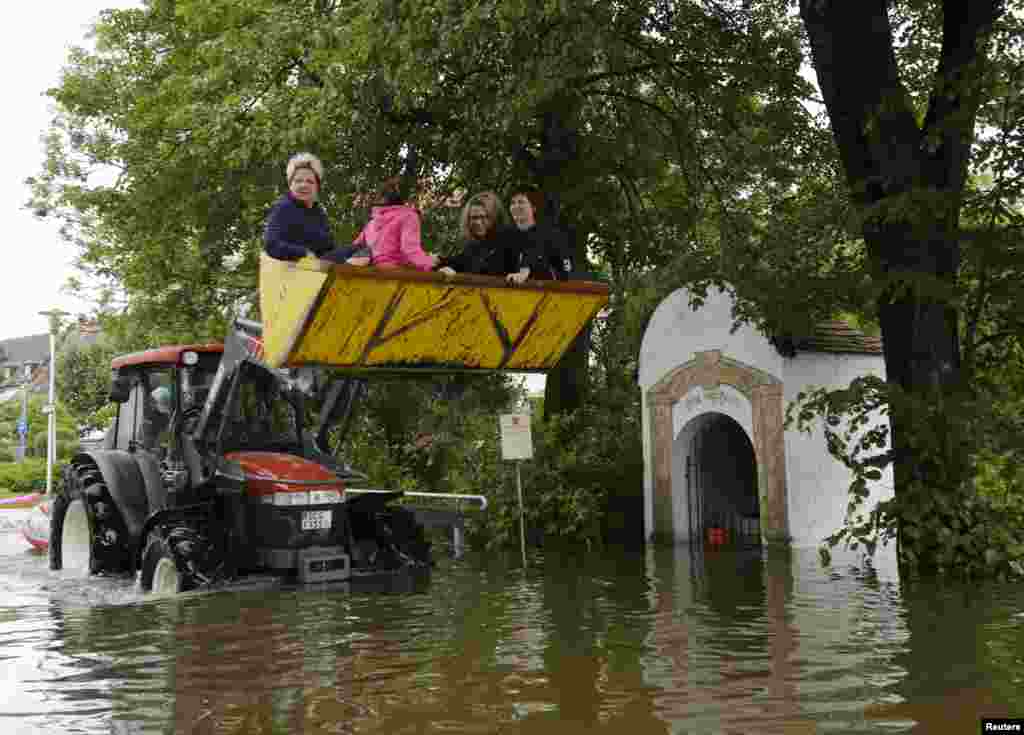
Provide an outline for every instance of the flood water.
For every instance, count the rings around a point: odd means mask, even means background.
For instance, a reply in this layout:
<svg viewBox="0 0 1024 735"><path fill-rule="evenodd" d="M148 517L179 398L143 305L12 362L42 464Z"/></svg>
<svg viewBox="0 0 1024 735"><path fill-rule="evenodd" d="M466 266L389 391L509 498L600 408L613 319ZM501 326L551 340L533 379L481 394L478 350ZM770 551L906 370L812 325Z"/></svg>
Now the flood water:
<svg viewBox="0 0 1024 735"><path fill-rule="evenodd" d="M693 552L687 547L581 553L533 552L524 570L518 552L467 555L457 560L442 552L430 581L412 589L347 590L336 587L293 590L263 586L161 599L144 598L127 580L78 580L54 572L11 531L0 531L0 733L558 733L971 733L979 732L980 717L1024 716L1024 585L900 584L889 553L869 574L847 557L822 570L813 549L768 554L759 550Z"/></svg>

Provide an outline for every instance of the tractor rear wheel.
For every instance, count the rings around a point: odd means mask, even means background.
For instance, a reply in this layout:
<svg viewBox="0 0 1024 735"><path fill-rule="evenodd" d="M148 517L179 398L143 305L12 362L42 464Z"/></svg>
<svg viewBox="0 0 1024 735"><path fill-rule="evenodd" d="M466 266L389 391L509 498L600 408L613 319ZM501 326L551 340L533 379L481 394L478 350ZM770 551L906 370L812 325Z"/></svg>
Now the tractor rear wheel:
<svg viewBox="0 0 1024 735"><path fill-rule="evenodd" d="M83 498L79 494L72 498L63 494L56 497L51 509L50 554L50 567L55 570L65 569L86 576L94 572L95 562L93 554L93 524L88 514Z"/></svg>
<svg viewBox="0 0 1024 735"><path fill-rule="evenodd" d="M98 573L126 573L132 570L128 532L98 469L93 466L82 465L68 468L65 481L51 505L49 554L51 570L69 569L86 575Z"/></svg>

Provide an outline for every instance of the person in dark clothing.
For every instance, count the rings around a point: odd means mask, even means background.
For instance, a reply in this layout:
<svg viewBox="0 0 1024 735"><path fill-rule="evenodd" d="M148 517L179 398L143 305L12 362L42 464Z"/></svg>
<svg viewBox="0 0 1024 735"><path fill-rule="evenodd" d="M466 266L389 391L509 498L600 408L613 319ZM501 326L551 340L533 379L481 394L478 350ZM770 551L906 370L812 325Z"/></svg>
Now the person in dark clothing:
<svg viewBox="0 0 1024 735"><path fill-rule="evenodd" d="M494 192L482 192L470 198L462 211L462 230L465 240L461 252L454 256L440 258L437 271L445 274L466 273L495 276L505 276L518 270L520 258L519 239L507 222L502 204Z"/></svg>
<svg viewBox="0 0 1024 735"><path fill-rule="evenodd" d="M337 246L333 238L325 212L317 200L323 176L323 166L317 157L307 153L299 153L287 162L286 173L289 191L275 203L267 216L264 235L264 244L267 254L276 259L294 261L310 254L333 263L344 263L359 250L354 246Z"/></svg>
<svg viewBox="0 0 1024 735"><path fill-rule="evenodd" d="M518 249L521 253L518 271L507 276L510 283L520 284L529 278L536 280L566 280L573 269L572 259L567 240L562 231L540 220L543 209L543 196L535 190L520 190L514 192L510 200L510 210L520 241Z"/></svg>

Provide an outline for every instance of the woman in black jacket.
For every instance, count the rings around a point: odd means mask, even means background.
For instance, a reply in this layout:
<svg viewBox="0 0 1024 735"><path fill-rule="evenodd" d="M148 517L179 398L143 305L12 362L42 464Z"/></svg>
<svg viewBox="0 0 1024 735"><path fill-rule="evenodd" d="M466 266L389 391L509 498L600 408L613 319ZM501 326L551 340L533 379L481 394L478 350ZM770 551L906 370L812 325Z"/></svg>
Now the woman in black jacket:
<svg viewBox="0 0 1024 735"><path fill-rule="evenodd" d="M520 241L515 230L508 225L502 204L495 193L487 191L475 195L469 199L462 211L462 232L465 239L461 252L454 256L441 258L437 268L439 272L451 275L458 273L473 273L482 275L505 276L518 270L520 263Z"/></svg>
<svg viewBox="0 0 1024 735"><path fill-rule="evenodd" d="M538 191L523 189L513 193L510 200L510 213L515 224L520 242L518 248L521 252L519 268L508 276L509 283L520 284L529 278L536 280L566 280L573 268L567 240L562 231L540 220L543 209L543 197Z"/></svg>

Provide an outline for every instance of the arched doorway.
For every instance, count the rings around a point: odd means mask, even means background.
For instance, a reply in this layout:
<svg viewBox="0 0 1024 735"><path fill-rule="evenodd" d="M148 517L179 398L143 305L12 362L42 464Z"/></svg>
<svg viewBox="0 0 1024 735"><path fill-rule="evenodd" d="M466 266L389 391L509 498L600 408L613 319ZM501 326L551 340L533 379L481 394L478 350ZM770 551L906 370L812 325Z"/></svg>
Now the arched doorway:
<svg viewBox="0 0 1024 735"><path fill-rule="evenodd" d="M735 392L734 398L749 409L748 437L754 448L757 473L757 493L760 500L760 531L763 544L790 543L787 502L783 416L782 383L778 378L764 371L722 354L719 349L695 353L691 359L666 373L647 390L645 397L650 437L650 462L652 485L646 509L648 537L673 542L688 539L688 517L682 506L686 493L675 492L673 474L676 457L675 437L685 424L674 429L674 416L687 413L692 399L694 406L708 406L717 404L711 397L726 390ZM695 394L698 387L704 397ZM698 411L693 418L707 411Z"/></svg>
<svg viewBox="0 0 1024 735"><path fill-rule="evenodd" d="M693 418L684 426L675 440L673 475L673 503L681 514L676 517L676 526L692 544L707 540L709 528L725 529L729 545L761 545L757 463L753 444L742 426L734 419L720 412L708 411Z"/></svg>

